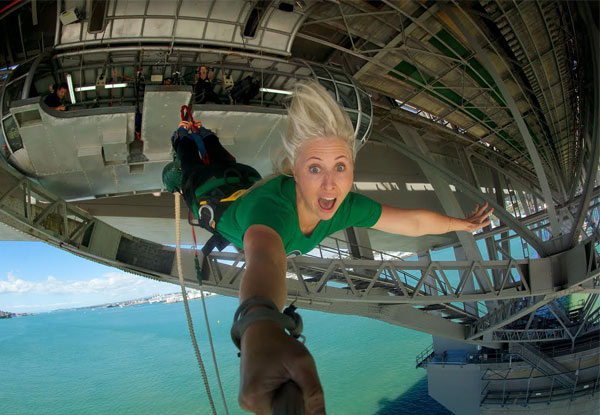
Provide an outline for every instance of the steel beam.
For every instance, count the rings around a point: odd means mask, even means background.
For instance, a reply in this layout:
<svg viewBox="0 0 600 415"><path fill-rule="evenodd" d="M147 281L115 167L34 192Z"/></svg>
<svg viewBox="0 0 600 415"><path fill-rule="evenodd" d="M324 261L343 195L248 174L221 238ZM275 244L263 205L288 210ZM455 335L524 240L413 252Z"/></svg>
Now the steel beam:
<svg viewBox="0 0 600 415"><path fill-rule="evenodd" d="M57 11L56 16L56 23L55 30L54 45L55 47L59 44L60 40L61 30L62 24L60 20L60 15L62 11L62 0L56 0L56 7Z"/></svg>
<svg viewBox="0 0 600 415"><path fill-rule="evenodd" d="M540 5L539 0L535 0L536 7L544 22L544 26L546 30L546 34L551 44L550 50L553 52L554 62L558 71L559 79L559 83L561 87L562 99L562 104L567 114L567 110L566 106L568 101L565 92L563 77L558 59L556 52L557 49L551 32L549 29L549 25L547 20L543 9ZM567 127L567 137L570 137L570 123L568 119L566 123ZM559 120L558 123L560 124L563 120ZM553 85L551 88L555 87Z"/></svg>
<svg viewBox="0 0 600 415"><path fill-rule="evenodd" d="M553 133L556 139L558 139L556 116L557 117L556 111L554 111L554 116L551 114L549 101L543 88L540 81L541 77L538 72L530 57L525 46L519 37L517 31L508 17L501 3L497 3L505 19L519 42L524 55L528 63L522 68L530 67L543 99L544 105L548 111L547 113L550 117L550 121L552 124ZM529 28L524 21L518 4L513 2L514 6L522 20L523 26L529 37L534 48L535 52L538 57L541 55ZM546 81L552 102L556 108L556 101L552 90L549 84L548 76L545 64L540 64ZM541 107L542 115L547 115L543 111ZM546 127L550 127L548 122Z"/></svg>
<svg viewBox="0 0 600 415"><path fill-rule="evenodd" d="M591 114L593 125L590 132L586 132L591 143L592 147L587 169L587 173L583 190L582 197L570 235L570 246L575 246L579 241L579 237L592 195L592 190L595 184L600 154L600 127L599 123L600 99L600 69L599 54L600 42L598 32L598 28L595 24L588 4L584 2L578 3L577 6L584 21L587 29L589 42L590 42L592 77L589 82L593 89L593 100L594 104L591 109Z"/></svg>
<svg viewBox="0 0 600 415"><path fill-rule="evenodd" d="M399 34L386 45L386 48L392 47L396 47L400 42L405 43L404 41L407 35L409 35L414 30L419 27L413 22L407 27L401 29L403 30L399 30ZM363 75L375 64L381 65L380 60L384 57L387 52L383 51L378 53L373 57L373 61L368 61L355 75L354 73L354 77L358 79ZM424 20L428 18L433 14L437 13L439 8L437 4L434 4L418 18Z"/></svg>
<svg viewBox="0 0 600 415"><path fill-rule="evenodd" d="M520 183L522 188L523 187L528 190L539 198L543 198L541 190L540 190L534 186L537 184L532 181L535 176L532 177L529 172L524 173L520 171L511 172L510 168L504 168L500 166L493 161L474 151L469 151L469 155L476 158L481 162L493 169L510 178ZM520 169L520 166L515 166L515 170ZM528 183L522 183L525 179ZM513 167L511 166L505 166L508 167Z"/></svg>
<svg viewBox="0 0 600 415"><path fill-rule="evenodd" d="M431 162L428 158L424 157L396 138L388 137L387 144L416 162L427 164L436 175L443 177L465 193L475 202L479 202L483 200L489 203L489 205L495 209L495 215L526 240L538 253L542 257L549 255L541 241L518 220L509 213L492 198L472 186L465 180L438 164Z"/></svg>
<svg viewBox="0 0 600 415"><path fill-rule="evenodd" d="M440 201L447 215L454 217L463 217L464 213L455 196L451 191L448 183L433 171L435 163L431 158L428 163L417 162L424 173L429 182L433 185L436 195ZM419 151L424 158L428 158L429 149L418 134L412 129L393 123L398 135L403 138L406 145ZM481 261L482 257L474 239L472 234L464 232L456 232L457 235L464 251L467 260L474 261ZM487 287L491 286L488 275L478 268L474 270L480 286ZM416 289L415 294L419 291Z"/></svg>
<svg viewBox="0 0 600 415"><path fill-rule="evenodd" d="M502 343L515 342L519 343L528 342L557 341L564 340L571 340L571 338L566 334L564 328L558 329L534 329L512 330L509 329L505 330L495 330L492 334L492 341Z"/></svg>
<svg viewBox="0 0 600 415"><path fill-rule="evenodd" d="M449 320L473 317L470 313L455 315L451 306L436 308L438 315L430 313L426 308L416 309L415 305L467 302L531 295L524 275L517 286L507 287L505 275L501 286L492 287L493 291L480 291L470 294L464 293L444 276L450 269L467 270L465 280L474 280L474 268L510 270L511 266L524 267L529 261L457 261L433 262L426 258L419 261L386 261L334 259L300 257L289 260L290 273L287 280L288 298L297 301L301 307L336 313L361 315L413 328L433 334L460 340L466 338L464 325ZM101 263L158 280L177 283L173 263L157 262L156 257L164 257L174 261L173 249L132 237L95 219L85 212L51 195L44 189L15 172L11 174L8 166L1 164L0 172L18 185L9 188L0 207L0 220L10 226L70 252ZM199 286L194 267L194 254L192 250L184 250L184 273L186 286L204 289L231 296L237 296L244 266L243 255L239 253L216 253L209 257L210 277ZM31 198L22 197L19 192L40 197L51 205L60 206L51 221L33 221L34 217L45 210L31 204ZM373 277L355 272L362 267L378 270ZM360 289L360 284L369 282L370 290ZM88 238L83 238L90 226L94 228ZM391 272L384 277L380 273L387 270ZM33 215L27 217L27 211L33 211Z"/></svg>
<svg viewBox="0 0 600 415"><path fill-rule="evenodd" d="M415 19L404 11L394 3L386 0L383 2L390 7L398 11L398 13L412 20L412 25L416 24L423 30L428 33L431 37L435 38L447 47L451 48L444 40L439 38L436 33L434 33L418 19ZM472 70L476 71L469 62L463 59L463 64L471 68ZM527 98L525 94L524 95L525 99L531 108L534 108ZM522 84L517 83L522 92L524 92ZM536 117L539 123L542 124L542 120L540 120L536 112ZM445 22L441 22L438 18L440 25L445 26ZM436 14L431 15L435 18L437 18ZM491 88L493 88L493 85L487 85ZM445 11L448 8L443 6ZM534 91L529 91L532 93Z"/></svg>
<svg viewBox="0 0 600 415"><path fill-rule="evenodd" d="M560 227L554 206L552 197L552 193L540 158L527 127L520 112L505 83L500 76L487 54L479 44L477 40L468 30L463 23L463 19L459 19L450 8L446 8L446 12L468 41L470 45L475 51L482 64L491 75L499 89L516 122L530 155L536 174L539 178L540 186L544 195L544 199L549 210L549 218L551 225L553 239L560 237ZM469 20L470 18L464 11L463 13Z"/></svg>
<svg viewBox="0 0 600 415"><path fill-rule="evenodd" d="M545 305L554 298L548 295L545 296L516 299L509 301L471 325L466 338L468 340L474 340L481 337L484 341L486 335L530 313L535 311Z"/></svg>

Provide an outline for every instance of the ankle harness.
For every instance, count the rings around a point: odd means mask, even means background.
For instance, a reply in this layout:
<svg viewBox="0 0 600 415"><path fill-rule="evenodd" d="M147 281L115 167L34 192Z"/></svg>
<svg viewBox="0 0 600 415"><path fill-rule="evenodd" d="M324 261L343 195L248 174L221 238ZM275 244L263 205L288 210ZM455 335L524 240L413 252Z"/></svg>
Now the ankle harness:
<svg viewBox="0 0 600 415"><path fill-rule="evenodd" d="M268 320L276 323L293 337L297 339L300 337L305 338L301 335L303 327L301 316L295 311L297 308L293 304L284 309L283 313L279 311L273 301L266 297L254 296L244 301L235 312L233 325L231 329L231 334L232 340L236 347L241 350L241 339L246 329L252 324L258 321ZM249 311L252 307L267 307L262 308Z"/></svg>

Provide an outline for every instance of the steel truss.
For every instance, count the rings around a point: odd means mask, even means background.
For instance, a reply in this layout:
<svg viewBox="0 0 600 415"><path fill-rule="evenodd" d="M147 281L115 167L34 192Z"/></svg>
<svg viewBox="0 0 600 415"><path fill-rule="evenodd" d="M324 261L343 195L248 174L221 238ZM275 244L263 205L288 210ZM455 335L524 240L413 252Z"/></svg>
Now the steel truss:
<svg viewBox="0 0 600 415"><path fill-rule="evenodd" d="M600 292L597 285L589 283L599 275L594 250L590 250L585 275L581 275L571 284L536 286L531 284L532 262L528 259L505 259L473 261L434 261L424 258L413 261L389 257L378 260L352 259L348 251L340 248L321 247L321 257L304 256L288 259L288 298L297 300L300 306L335 313L361 315L460 340L491 341L491 332L559 297L574 292ZM4 163L0 163L0 175L3 191L0 197L0 221L24 233L83 257L131 272L167 282L176 282L173 249L125 234L55 196ZM202 288L226 295L237 296L242 273L245 265L243 253L213 253L209 258L210 278L201 282ZM192 250L184 250L185 285L198 288ZM591 312L583 324L596 325L598 319ZM505 301L498 308L487 308L499 301ZM466 303L476 303L476 307L465 307Z"/></svg>

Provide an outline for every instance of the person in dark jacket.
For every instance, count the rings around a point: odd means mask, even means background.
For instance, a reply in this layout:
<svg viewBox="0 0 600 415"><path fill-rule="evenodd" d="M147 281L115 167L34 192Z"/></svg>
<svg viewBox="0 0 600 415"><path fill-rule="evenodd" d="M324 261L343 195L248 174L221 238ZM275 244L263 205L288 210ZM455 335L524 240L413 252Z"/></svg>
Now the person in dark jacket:
<svg viewBox="0 0 600 415"><path fill-rule="evenodd" d="M214 77L214 71L208 71L206 66L203 65L198 67L195 78L194 94L195 96L194 102L197 104L211 103L222 104L219 98L213 89L212 81Z"/></svg>
<svg viewBox="0 0 600 415"><path fill-rule="evenodd" d="M49 107L54 110L61 111L65 111L66 107L64 103L65 96L68 90L67 84L63 82L63 83L58 84L54 87L54 91L44 99L44 103Z"/></svg>

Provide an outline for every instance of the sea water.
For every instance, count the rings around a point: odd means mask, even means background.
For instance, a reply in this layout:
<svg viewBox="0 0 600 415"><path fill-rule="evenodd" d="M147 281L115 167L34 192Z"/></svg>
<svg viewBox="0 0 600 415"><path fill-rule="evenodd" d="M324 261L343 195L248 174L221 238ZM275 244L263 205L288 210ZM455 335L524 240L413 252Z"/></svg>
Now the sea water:
<svg viewBox="0 0 600 415"><path fill-rule="evenodd" d="M212 414L190 339L182 303L168 304L147 304L121 308L70 310L0 320L0 415L33 414ZM366 318L302 310L307 345L315 359L325 393L327 413L335 415L451 414L427 395L426 370L415 368L415 356L432 342L430 335ZM216 355L229 413L243 414L237 403L239 379L239 359L229 333L233 314L238 304L237 299L219 296L206 299ZM225 414L216 379L200 300L190 303L198 342L207 370L212 393L218 414Z"/></svg>

